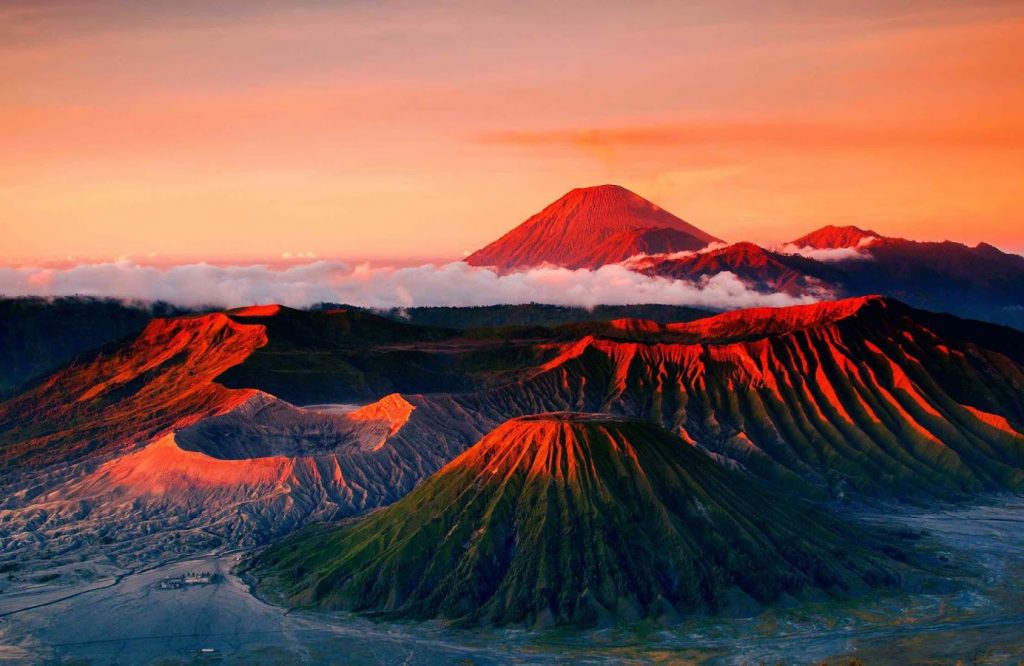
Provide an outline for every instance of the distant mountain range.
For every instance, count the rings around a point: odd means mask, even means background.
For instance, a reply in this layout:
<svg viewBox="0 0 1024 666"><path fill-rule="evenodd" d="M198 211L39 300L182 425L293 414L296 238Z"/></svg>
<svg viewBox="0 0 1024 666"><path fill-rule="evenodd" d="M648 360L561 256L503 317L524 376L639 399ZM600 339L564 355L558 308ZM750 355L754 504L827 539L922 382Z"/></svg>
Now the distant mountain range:
<svg viewBox="0 0 1024 666"><path fill-rule="evenodd" d="M765 248L746 241L723 245L721 241L624 188L608 185L573 190L493 243L470 255L466 262L476 266L489 266L506 273L547 265L576 269L595 269L617 262L644 274L696 282L722 272L732 272L754 290L818 297L824 299L876 294L892 296L912 305L1024 328L1024 258L983 243L973 247L953 242L922 242L890 237L853 226L826 226L776 248Z"/></svg>
<svg viewBox="0 0 1024 666"><path fill-rule="evenodd" d="M214 551L246 550L246 570L263 594L291 605L350 609L380 617L539 627L649 621L677 623L689 614L756 610L769 603L835 598L923 579L913 536L865 529L838 507L852 500L859 504L965 500L985 493L1024 492L1024 330L916 308L888 295L832 296L876 290L937 308L1006 322L1020 300L1021 258L990 247L891 239L856 227L827 227L779 248L723 243L621 188L606 186L575 191L470 260L506 272L546 264L593 270L611 262L647 275L696 282L727 270L754 289L820 299L806 305L709 313L665 306L598 307L592 311L539 305L397 310L383 313L337 305L302 311L272 304L153 317L165 308L76 299L3 301L0 426L0 564L29 581L57 563L67 571L85 556L123 570Z"/></svg>

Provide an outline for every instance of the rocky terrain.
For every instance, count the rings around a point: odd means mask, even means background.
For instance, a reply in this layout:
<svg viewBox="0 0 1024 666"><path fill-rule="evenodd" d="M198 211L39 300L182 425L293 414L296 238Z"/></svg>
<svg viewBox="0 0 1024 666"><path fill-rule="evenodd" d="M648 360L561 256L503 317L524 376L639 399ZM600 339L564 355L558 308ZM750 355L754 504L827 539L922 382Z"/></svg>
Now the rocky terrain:
<svg viewBox="0 0 1024 666"><path fill-rule="evenodd" d="M508 419L549 411L587 411L620 415L655 423L730 468L758 477L777 490L812 500L962 498L981 492L1019 490L1024 469L1022 335L1010 329L924 313L883 298L866 298L785 309L744 311L674 325L632 319L575 325L517 339L438 332L361 315L359 326L381 328L348 335L353 324L346 313L307 315L282 309L155 320L139 337L57 372L27 393L1 404L0 452L5 462L0 518L3 561L33 565L47 558L75 558L82 549L134 560L211 547L263 544L313 520L344 518L392 503ZM380 395L353 410L351 389L320 380L345 360L354 373L376 373ZM385 393L412 363L413 358L436 383L431 393ZM313 407L303 408L265 391L271 385L308 398ZM452 375L476 389L445 392ZM292 359L261 374L274 355Z"/></svg>
<svg viewBox="0 0 1024 666"><path fill-rule="evenodd" d="M863 590L885 618L922 604L921 617L933 617L930 599L974 613L973 601L956 596L966 559L948 571L933 545L918 549L919 532L888 520L878 529L848 507L885 503L893 517L908 513L907 503L960 502L1020 489L1024 467L1023 334L1013 329L921 311L888 298L866 297L790 308L749 310L678 322L626 318L559 325L458 330L414 325L356 310L303 312L272 306L154 320L135 336L84 355L0 405L0 607L10 609L0 628L27 655L58 611L93 597L115 605L121 581L134 581L197 557L236 557L300 533L273 549L283 597L297 603L477 624L634 626L652 622L682 627L715 612L712 633L730 625L732 614L786 618L779 641L742 654L785 654L804 628L780 607L856 603ZM380 540L395 539L395 549L375 558L388 566L379 588L351 586L370 575L357 558L334 562L337 553L373 553ZM487 653L473 638L430 637L429 654ZM902 602L901 585L936 573L953 586ZM811 655L841 654L845 650L824 618ZM292 626L330 644L333 621L317 615ZM596 412L593 422L529 421L530 414ZM384 645L374 632L347 615L343 626L359 627L369 659ZM448 581L436 597L419 595L427 570ZM721 650L722 643L689 642L672 633L673 650ZM53 649L58 654L102 654L99 642ZM500 460L511 485L491 485L486 469ZM162 647L145 641L145 655L198 642L175 638ZM432 564L418 545L433 539L431 551L452 555ZM511 534L519 534L525 550L501 550ZM499 588L470 613L465 600ZM295 643L274 640L264 647L298 653ZM318 583L296 568L317 563ZM521 459L508 455L526 446L534 453ZM523 584L530 577L548 582L540 589ZM617 653L600 653L594 662L615 661ZM981 636L1001 630L986 619ZM218 649L245 650L215 638ZM679 542L667 556L655 546ZM581 539L602 549L572 547ZM573 437L548 434L565 426Z"/></svg>
<svg viewBox="0 0 1024 666"><path fill-rule="evenodd" d="M490 390L448 397L460 412L479 413L488 428L506 418L538 412L568 410L622 414L654 422L727 461L793 491L841 498L847 494L906 499L916 496L965 497L977 492L1020 489L1024 462L1024 406L1020 389L1024 384L1024 334L1008 328L922 312L888 299L872 297L780 309L747 310L677 325L629 321L557 346L558 354L525 379Z"/></svg>

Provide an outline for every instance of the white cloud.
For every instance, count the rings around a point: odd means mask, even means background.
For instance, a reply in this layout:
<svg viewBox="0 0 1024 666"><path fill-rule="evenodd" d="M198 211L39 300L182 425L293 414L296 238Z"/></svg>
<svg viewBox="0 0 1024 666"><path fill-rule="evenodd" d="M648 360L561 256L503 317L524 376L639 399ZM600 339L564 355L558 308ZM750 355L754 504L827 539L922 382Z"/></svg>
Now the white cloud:
<svg viewBox="0 0 1024 666"><path fill-rule="evenodd" d="M775 248L775 251L786 254L795 254L826 263L854 260L870 260L874 258L866 249L877 239L873 237L866 237L861 239L856 247L842 248L827 248L799 247L791 243L784 244Z"/></svg>
<svg viewBox="0 0 1024 666"><path fill-rule="evenodd" d="M279 303L300 308L323 302L336 302L376 308L440 305L463 306L535 302L589 307L601 304L661 303L727 309L761 306L785 306L817 300L812 294L800 297L752 290L733 274L725 271L696 283L641 275L621 265L609 265L595 271L545 267L502 276L489 269L472 267L462 262L401 268L353 265L332 261L316 261L280 268L263 266L217 266L201 263L162 268L124 261L112 263L82 264L67 269L38 268L0 268L0 294L49 296L86 295L145 301L161 300L178 305L232 307L264 303Z"/></svg>
<svg viewBox="0 0 1024 666"><path fill-rule="evenodd" d="M685 250L667 253L653 253L651 254L641 253L631 256L620 263L629 268L640 266L657 261L670 261L708 253L729 247L729 243L718 241L710 243L706 246L697 250Z"/></svg>

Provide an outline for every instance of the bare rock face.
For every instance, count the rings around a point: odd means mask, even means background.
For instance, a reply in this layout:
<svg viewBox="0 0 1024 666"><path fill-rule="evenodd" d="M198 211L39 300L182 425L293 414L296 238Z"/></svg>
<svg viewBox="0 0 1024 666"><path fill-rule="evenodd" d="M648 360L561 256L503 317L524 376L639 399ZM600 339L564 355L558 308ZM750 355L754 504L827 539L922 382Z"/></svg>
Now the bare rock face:
<svg viewBox="0 0 1024 666"><path fill-rule="evenodd" d="M221 312L206 315L155 319L131 341L60 370L32 389L0 405L0 467L39 467L127 449L210 416L231 410L256 394L252 389L231 390L214 381L219 374L241 362L268 341L264 326L240 324Z"/></svg>
<svg viewBox="0 0 1024 666"><path fill-rule="evenodd" d="M466 448L480 433L470 425L445 423L437 409L416 396L387 395L355 409L302 409L253 387L227 388L220 379L226 371L250 361L268 343L268 326L283 343L271 352L296 358L301 369L309 369L306 353L319 358L321 375L345 363L321 359L324 346L357 354L372 346L451 334L402 324L364 313L299 313L267 305L233 312L153 320L138 336L65 367L25 393L0 405L0 554L28 560L74 553L102 546L105 553L146 561L174 552L259 543L288 532L310 520L347 516L391 503ZM359 381L360 372L349 367L347 376ZM401 373L408 365L387 363ZM295 344L310 334L314 341ZM297 372L296 383L309 373Z"/></svg>
<svg viewBox="0 0 1024 666"><path fill-rule="evenodd" d="M609 263L617 263L637 254L656 252L671 252L700 249L719 239L682 220L629 190L615 185L574 189L496 241L469 256L466 260L470 265L494 267L503 273L547 264L560 267L595 269Z"/></svg>
<svg viewBox="0 0 1024 666"><path fill-rule="evenodd" d="M238 406L118 454L99 456L76 463L52 466L6 480L0 510L0 555L22 559L44 551L54 557L87 551L102 543L108 555L142 562L213 547L236 547L262 544L314 520L336 519L357 514L394 502L463 450L479 433L462 425L443 422L436 406L422 402L422 397L393 395L347 413L303 409L258 392Z"/></svg>

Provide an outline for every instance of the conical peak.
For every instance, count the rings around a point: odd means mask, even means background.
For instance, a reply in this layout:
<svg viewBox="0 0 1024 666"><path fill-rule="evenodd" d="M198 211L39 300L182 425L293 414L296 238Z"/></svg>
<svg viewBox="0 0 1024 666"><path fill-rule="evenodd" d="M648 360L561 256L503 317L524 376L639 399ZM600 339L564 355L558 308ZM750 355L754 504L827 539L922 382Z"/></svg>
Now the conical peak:
<svg viewBox="0 0 1024 666"><path fill-rule="evenodd" d="M884 238L881 234L870 230L851 225L844 226L826 225L791 242L798 247L810 247L818 249L835 249L860 247L873 240Z"/></svg>
<svg viewBox="0 0 1024 666"><path fill-rule="evenodd" d="M683 442L667 431L650 424L614 415L567 412L557 412L518 417L502 423L449 465L447 470L470 470L484 478L521 472L533 477L538 475L554 479L569 479L593 474L594 470L589 467L595 456L601 457L625 455L631 459L641 448L686 446Z"/></svg>
<svg viewBox="0 0 1024 666"><path fill-rule="evenodd" d="M508 443L510 435L515 440L518 447L534 437L545 438L556 432L565 432L574 435L592 429L596 426L614 429L625 427L635 422L623 417L607 414L568 412L551 412L518 417L507 420L498 426L483 438L477 446L487 448L492 445L503 446Z"/></svg>
<svg viewBox="0 0 1024 666"><path fill-rule="evenodd" d="M679 218L650 201L620 186L608 184L571 190L498 240L469 256L466 260L471 265L495 267L503 271L523 269L547 264L566 267L595 269L608 263L616 263L633 255L649 251L650 240L639 233L628 239L621 234L643 230L659 229L672 234L671 247L675 249L699 249L718 239ZM617 235L619 240L613 250L601 246Z"/></svg>
<svg viewBox="0 0 1024 666"><path fill-rule="evenodd" d="M698 237L704 233L692 227L651 201L619 185L608 184L596 186L573 189L551 204L535 217L549 217L560 212L567 213L571 211L577 216L583 215L587 217L572 221L583 222L616 232L631 229L640 229L657 227L672 228L681 228Z"/></svg>
<svg viewBox="0 0 1024 666"><path fill-rule="evenodd" d="M767 250L749 241L741 241L724 247L713 250L710 253L721 255L736 254L759 256L768 254Z"/></svg>
<svg viewBox="0 0 1024 666"><path fill-rule="evenodd" d="M619 194L627 196L638 197L635 193L625 187L615 184L601 184L603 185L590 186L575 188L570 191L567 196L574 194Z"/></svg>
<svg viewBox="0 0 1024 666"><path fill-rule="evenodd" d="M510 435L514 437L519 445L535 437L545 438L555 433L563 433L570 439L584 436L584 434L595 430L610 431L653 426L622 416L603 413L561 412L552 412L529 415L510 419L498 426L481 440L477 445L485 447L496 443L502 445L507 442Z"/></svg>
<svg viewBox="0 0 1024 666"><path fill-rule="evenodd" d="M545 626L555 623L590 625L605 619L670 616L722 608L736 587L744 598L766 602L813 587L826 592L891 581L886 560L856 544L861 535L812 510L790 508L737 473L725 469L696 448L656 426L601 414L555 413L522 417L505 423L400 501L350 526L300 535L259 555L262 575L278 579L297 603L371 611L418 619L441 617L461 622ZM829 571L828 580L807 572Z"/></svg>
<svg viewBox="0 0 1024 666"><path fill-rule="evenodd" d="M650 207L656 210L662 210L659 206L630 190L619 185L610 184L603 185L575 188L564 195L557 201L585 202L594 205L616 201Z"/></svg>

